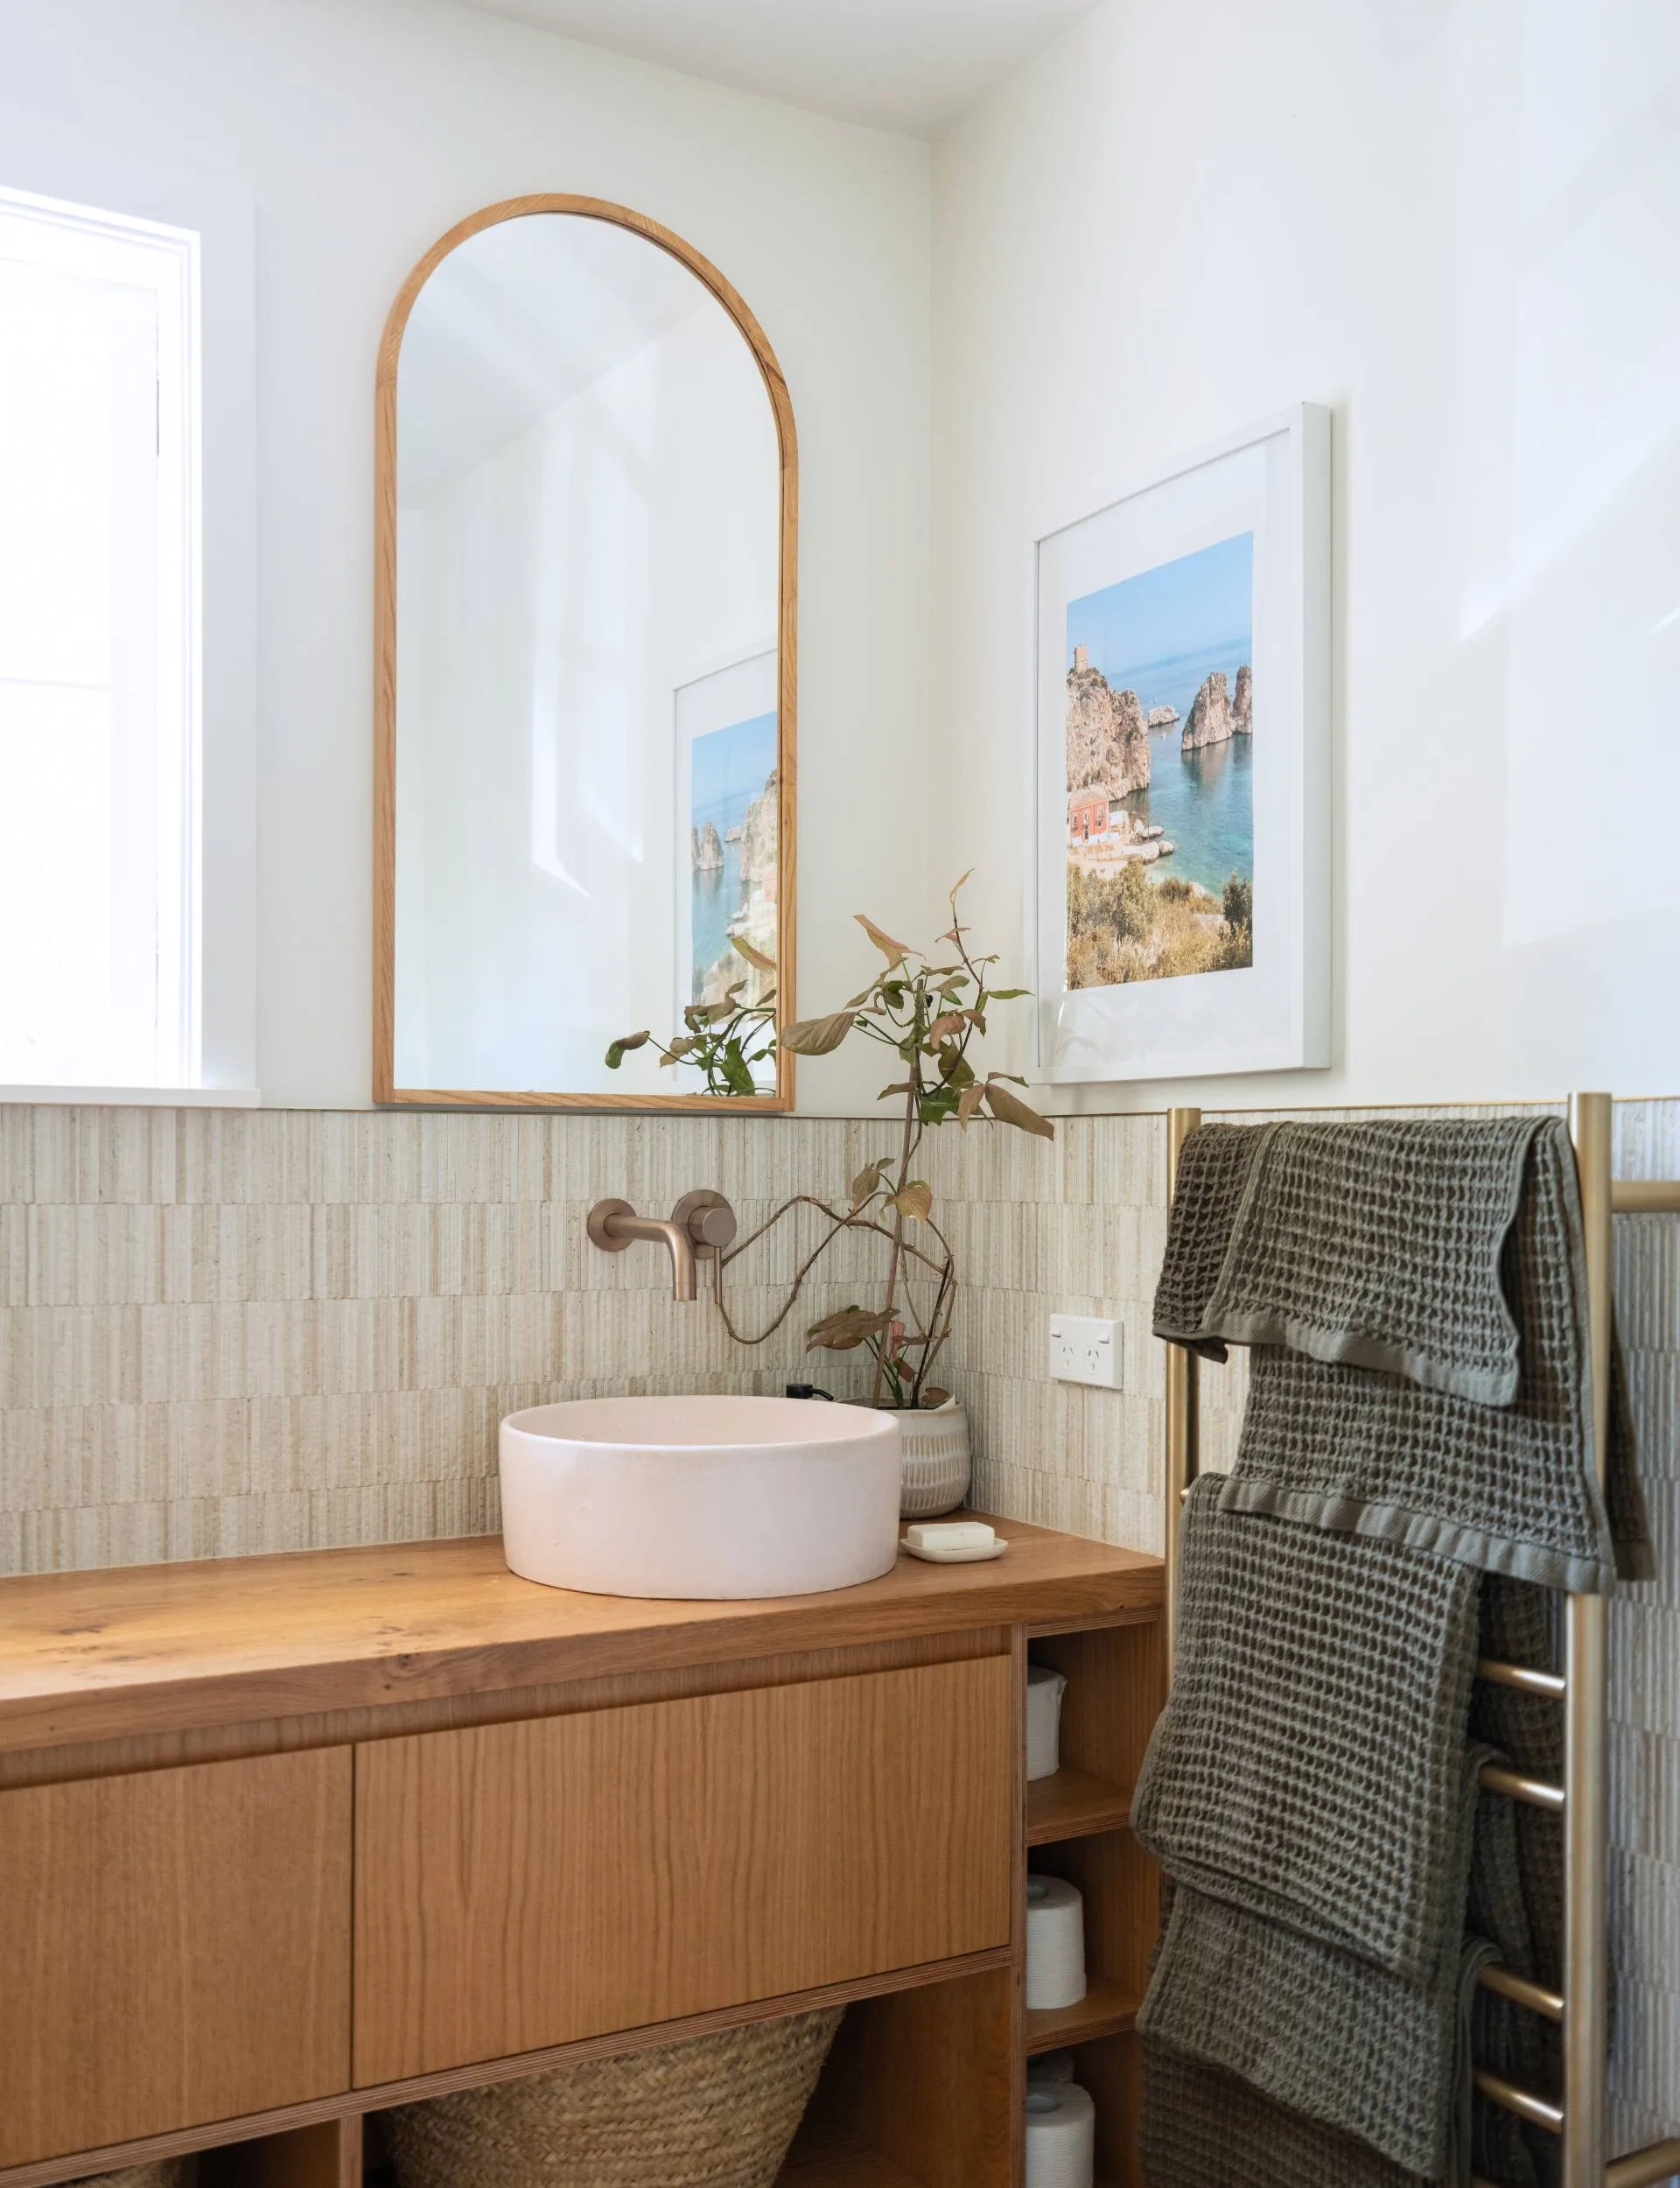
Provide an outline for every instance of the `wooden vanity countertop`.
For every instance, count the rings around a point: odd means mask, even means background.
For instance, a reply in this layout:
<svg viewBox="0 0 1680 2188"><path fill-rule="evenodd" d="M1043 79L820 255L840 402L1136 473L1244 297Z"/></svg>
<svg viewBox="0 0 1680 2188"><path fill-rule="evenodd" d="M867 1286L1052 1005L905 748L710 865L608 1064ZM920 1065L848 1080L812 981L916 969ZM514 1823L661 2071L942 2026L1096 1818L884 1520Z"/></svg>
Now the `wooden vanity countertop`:
<svg viewBox="0 0 1680 2188"><path fill-rule="evenodd" d="M1018 1624L1046 1624L1154 1610L1164 1599L1159 1558L1000 1518L1009 1553L993 1562L940 1566L900 1556L893 1571L875 1581L833 1593L738 1602L651 1601L579 1594L526 1582L507 1569L499 1535L0 1579L0 1751L7 1752L636 1673Z"/></svg>

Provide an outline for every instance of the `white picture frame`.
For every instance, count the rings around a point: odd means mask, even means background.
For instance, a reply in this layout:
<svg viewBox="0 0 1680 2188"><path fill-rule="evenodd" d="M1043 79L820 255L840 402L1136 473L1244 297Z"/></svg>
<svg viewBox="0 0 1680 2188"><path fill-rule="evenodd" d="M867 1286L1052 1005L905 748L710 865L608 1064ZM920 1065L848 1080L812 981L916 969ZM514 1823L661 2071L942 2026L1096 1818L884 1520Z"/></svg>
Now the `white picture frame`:
<svg viewBox="0 0 1680 2188"><path fill-rule="evenodd" d="M1040 532L1033 543L1035 705L1033 831L1036 1077L1052 1083L1155 1080L1324 1067L1330 1041L1330 411L1305 403L1138 478L1091 513ZM1105 645L1116 663L1144 663L1122 688L1096 656ZM1245 572L1250 590L1247 630L1232 633ZM1176 815L1184 844L1165 831ZM1226 867L1239 888L1221 893Z"/></svg>

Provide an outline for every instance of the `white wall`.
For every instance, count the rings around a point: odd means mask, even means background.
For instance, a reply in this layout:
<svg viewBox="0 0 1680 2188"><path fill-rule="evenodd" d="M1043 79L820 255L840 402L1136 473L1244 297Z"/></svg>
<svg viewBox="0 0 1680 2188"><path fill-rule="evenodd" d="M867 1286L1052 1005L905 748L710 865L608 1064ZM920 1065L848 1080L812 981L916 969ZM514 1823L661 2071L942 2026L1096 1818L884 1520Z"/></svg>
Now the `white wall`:
<svg viewBox="0 0 1680 2188"><path fill-rule="evenodd" d="M482 204L532 190L575 191L625 201L677 229L724 270L759 316L788 375L798 424L802 470L802 998L814 1010L851 991L869 952L846 929L854 901L891 922L920 915L920 776L927 621L928 163L925 146L730 92L436 0L0 0L0 182L144 214L154 203L253 204L256 233L258 1080L268 1102L353 1106L369 1099L373 379L377 340L388 307L412 263L456 219ZM839 1057L804 1072L802 1106L846 1109L874 1094L869 1059ZM878 787L888 775L905 787L895 820Z"/></svg>
<svg viewBox="0 0 1680 2188"><path fill-rule="evenodd" d="M1139 471L1305 397L1335 406L1336 1062L1327 1074L1081 1089L1064 1105L1519 1098L1590 1084L1647 1094L1680 1085L1680 10L1666 0L1113 0L955 130L935 151L934 757L945 866L976 866L974 912L997 933L1025 936L1029 887L1023 740L1032 701L1028 541L1050 525L1100 506Z"/></svg>

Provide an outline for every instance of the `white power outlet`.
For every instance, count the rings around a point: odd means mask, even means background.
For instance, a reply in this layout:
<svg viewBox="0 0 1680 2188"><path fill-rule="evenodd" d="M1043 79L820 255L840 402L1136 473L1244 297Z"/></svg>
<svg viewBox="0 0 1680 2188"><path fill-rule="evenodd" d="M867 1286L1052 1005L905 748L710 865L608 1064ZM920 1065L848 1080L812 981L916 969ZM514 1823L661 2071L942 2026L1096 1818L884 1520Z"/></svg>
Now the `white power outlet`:
<svg viewBox="0 0 1680 2188"><path fill-rule="evenodd" d="M1053 1378L1112 1389L1122 1388L1122 1331L1120 1323L1113 1319L1060 1314L1051 1316L1049 1329L1049 1372Z"/></svg>

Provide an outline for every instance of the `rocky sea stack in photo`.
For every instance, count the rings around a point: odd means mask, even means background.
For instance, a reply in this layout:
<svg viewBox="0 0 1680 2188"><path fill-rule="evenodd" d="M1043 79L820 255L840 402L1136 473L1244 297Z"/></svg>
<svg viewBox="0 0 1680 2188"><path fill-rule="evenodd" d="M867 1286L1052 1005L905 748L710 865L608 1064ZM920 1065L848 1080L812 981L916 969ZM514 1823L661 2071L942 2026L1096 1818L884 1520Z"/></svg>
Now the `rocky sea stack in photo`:
<svg viewBox="0 0 1680 2188"><path fill-rule="evenodd" d="M1150 785L1151 768L1148 733L1139 698L1133 690L1113 691L1102 673L1090 666L1086 648L1075 648L1074 665L1067 676L1067 782L1071 790L1098 785L1115 802Z"/></svg>
<svg viewBox="0 0 1680 2188"><path fill-rule="evenodd" d="M1227 741L1237 732L1226 671L1214 670L1204 679L1190 708L1182 735L1181 748L1186 753ZM1240 679L1247 671L1238 671Z"/></svg>
<svg viewBox="0 0 1680 2188"><path fill-rule="evenodd" d="M1243 664L1236 671L1232 712L1234 735L1252 735L1252 677L1250 666Z"/></svg>

